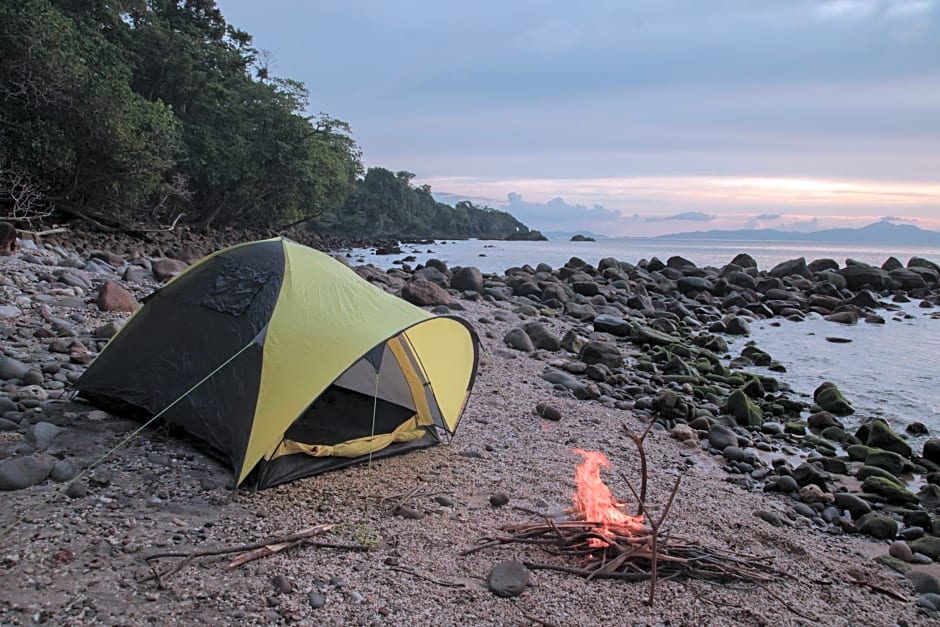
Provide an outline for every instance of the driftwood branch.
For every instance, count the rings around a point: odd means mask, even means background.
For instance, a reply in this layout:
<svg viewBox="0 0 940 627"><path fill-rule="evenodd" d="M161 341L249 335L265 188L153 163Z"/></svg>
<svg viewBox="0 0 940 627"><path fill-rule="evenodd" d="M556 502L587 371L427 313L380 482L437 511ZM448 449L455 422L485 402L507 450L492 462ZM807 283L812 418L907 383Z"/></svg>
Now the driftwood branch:
<svg viewBox="0 0 940 627"><path fill-rule="evenodd" d="M227 569L235 568L253 560L277 553L289 548L301 545L355 551L368 551L370 547L362 545L329 543L312 541L312 537L326 533L335 526L331 524L320 524L288 535L271 538L265 541L228 547L218 547L187 552L171 551L152 553L145 558L153 573L142 581L156 580L162 589L164 579L178 572L194 560L203 557L242 553L227 565ZM182 558L178 563L162 572L157 570L151 562L164 558Z"/></svg>

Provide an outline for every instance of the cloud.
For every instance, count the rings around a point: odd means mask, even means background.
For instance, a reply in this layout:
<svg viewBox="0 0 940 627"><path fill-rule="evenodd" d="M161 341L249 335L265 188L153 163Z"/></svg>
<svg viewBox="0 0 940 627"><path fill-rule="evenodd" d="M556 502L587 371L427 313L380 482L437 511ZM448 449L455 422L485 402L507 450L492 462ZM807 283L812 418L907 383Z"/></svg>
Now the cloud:
<svg viewBox="0 0 940 627"><path fill-rule="evenodd" d="M716 216L696 211L690 211L666 216L649 216L645 218L645 222L685 221L706 222L713 221Z"/></svg>
<svg viewBox="0 0 940 627"><path fill-rule="evenodd" d="M616 209L610 209L599 204L589 206L569 203L559 196L544 203L526 201L520 193L509 192L503 208L529 226L543 230L550 229L579 229L592 228L596 230L612 225L621 219L621 212Z"/></svg>
<svg viewBox="0 0 940 627"><path fill-rule="evenodd" d="M763 213L758 215L753 218L754 221L774 221L779 220L783 217L781 213Z"/></svg>
<svg viewBox="0 0 940 627"><path fill-rule="evenodd" d="M820 230L820 223L818 218L814 218L807 220L797 220L780 226L780 229L785 231L800 232L808 233Z"/></svg>
<svg viewBox="0 0 940 627"><path fill-rule="evenodd" d="M912 218L895 216L884 216L879 219L879 222L886 222L890 223L899 222L906 222L910 223L912 222L916 222L916 220Z"/></svg>

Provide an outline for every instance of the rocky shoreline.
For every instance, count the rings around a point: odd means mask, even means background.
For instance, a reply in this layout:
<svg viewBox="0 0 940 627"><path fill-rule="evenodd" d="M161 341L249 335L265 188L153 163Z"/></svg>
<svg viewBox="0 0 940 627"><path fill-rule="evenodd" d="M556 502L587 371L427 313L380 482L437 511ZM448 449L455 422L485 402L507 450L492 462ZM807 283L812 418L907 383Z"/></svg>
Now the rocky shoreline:
<svg viewBox="0 0 940 627"><path fill-rule="evenodd" d="M68 388L147 294L224 240L167 234L152 243L109 237L22 243L16 256L0 258L0 329L5 341L0 366L0 483L7 501L0 523L8 532L0 537L0 567L6 575L0 598L0 624L115 624L215 622L357 624L524 624L533 615L550 624L596 624L605 611L629 611L650 624L773 622L780 624L812 623L795 608L825 624L926 624L940 617L940 518L940 440L930 433L919 451L881 420L868 420L852 432L839 419L852 411L850 394L822 381L810 404L790 393L773 357L751 343L731 353L755 321L822 316L836 324L883 324L904 300L916 299L927 312L940 305L940 266L926 259L887 260L882 267L797 259L764 271L745 253L721 268L700 268L679 257L630 263L604 258L595 267L573 258L563 267L515 267L497 275L431 261L423 268L354 268L365 279L431 311L466 316L479 331L485 348L479 380L454 444L257 493L230 489L231 477L197 448L158 429L147 429L75 481L71 481L139 427L71 399ZM485 579L499 560L495 555L457 556L475 538L495 533L515 504L535 511L563 510L570 502L573 446L603 448L618 466L636 467L621 425L640 430L654 421L650 453L663 477L688 476L673 522L678 531L765 555L797 581L783 580L769 593L786 600L770 609L763 591L697 590L680 583L663 585L664 607L644 608L639 584L587 582L539 572L512 602L487 593ZM314 522L339 523L338 536L361 542L380 536L366 556L320 552L313 558L272 557L227 576L217 562L184 570L185 585L155 587L141 557L152 550L248 542ZM415 498L414 507L389 509L375 489L414 475L435 487ZM405 564L413 572L452 582L456 592L394 569ZM755 367L776 369L777 378L751 371ZM444 601L455 613L435 615ZM701 595L722 600L714 605L700 602Z"/></svg>

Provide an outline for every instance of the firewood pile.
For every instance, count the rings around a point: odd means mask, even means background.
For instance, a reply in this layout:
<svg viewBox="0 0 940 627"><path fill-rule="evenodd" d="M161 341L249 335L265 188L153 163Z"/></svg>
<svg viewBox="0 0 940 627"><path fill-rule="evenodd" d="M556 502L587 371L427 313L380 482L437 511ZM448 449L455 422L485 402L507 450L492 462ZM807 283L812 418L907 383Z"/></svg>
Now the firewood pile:
<svg viewBox="0 0 940 627"><path fill-rule="evenodd" d="M640 458L641 486L638 493L624 477L638 504L636 516L630 516L624 510L623 504L616 502L598 474L600 466L609 466L609 462L598 452L574 450L585 458L576 470L577 492L569 520L555 520L546 515L540 523L507 525L501 528L504 534L480 538L464 555L502 545L512 544L533 545L559 559L548 562L522 561L528 569L558 571L591 579L613 579L627 581L650 581L649 605L653 605L656 582L684 577L719 583L735 582L763 585L771 582L781 573L760 559L704 547L664 532L664 525L679 488L681 476L677 480L665 504L657 517L653 518L646 505L647 465L643 443L650 430L638 436L623 428L636 446Z"/></svg>

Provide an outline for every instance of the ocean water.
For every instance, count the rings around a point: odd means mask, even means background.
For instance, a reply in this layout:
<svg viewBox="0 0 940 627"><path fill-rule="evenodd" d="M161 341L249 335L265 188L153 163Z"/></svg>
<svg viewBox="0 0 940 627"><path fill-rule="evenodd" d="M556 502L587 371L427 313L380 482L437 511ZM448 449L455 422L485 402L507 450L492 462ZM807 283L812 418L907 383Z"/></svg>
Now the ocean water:
<svg viewBox="0 0 940 627"><path fill-rule="evenodd" d="M940 308L922 308L916 300L898 305L899 311L880 310L886 324L841 325L813 316L799 323L783 320L754 322L749 340L753 340L787 368L787 374L768 373L791 386L794 392L811 400L813 389L826 380L836 384L856 409L856 414L842 419L851 428L872 417L883 417L899 432L914 421L927 425L931 437L940 437ZM353 264L370 263L384 269L396 266L406 256L415 256L412 266L436 257L451 266L477 266L484 272L501 273L510 267L543 262L557 268L574 256L595 265L601 258L610 257L632 263L655 256L663 260L677 254L699 265L721 267L742 251L754 257L761 269L769 269L781 261L803 256L808 260L831 257L842 265L849 258L880 266L891 255L906 263L911 256L921 256L940 263L940 249L889 247L867 247L825 243L799 244L788 242L708 241L622 239L591 242L548 241L544 242L511 242L471 240L438 242L428 245L402 245L403 255L376 256L366 249L339 251ZM744 345L745 339L731 339L731 354L737 356ZM832 343L827 337L847 339L848 343ZM924 438L911 438L916 451Z"/></svg>

